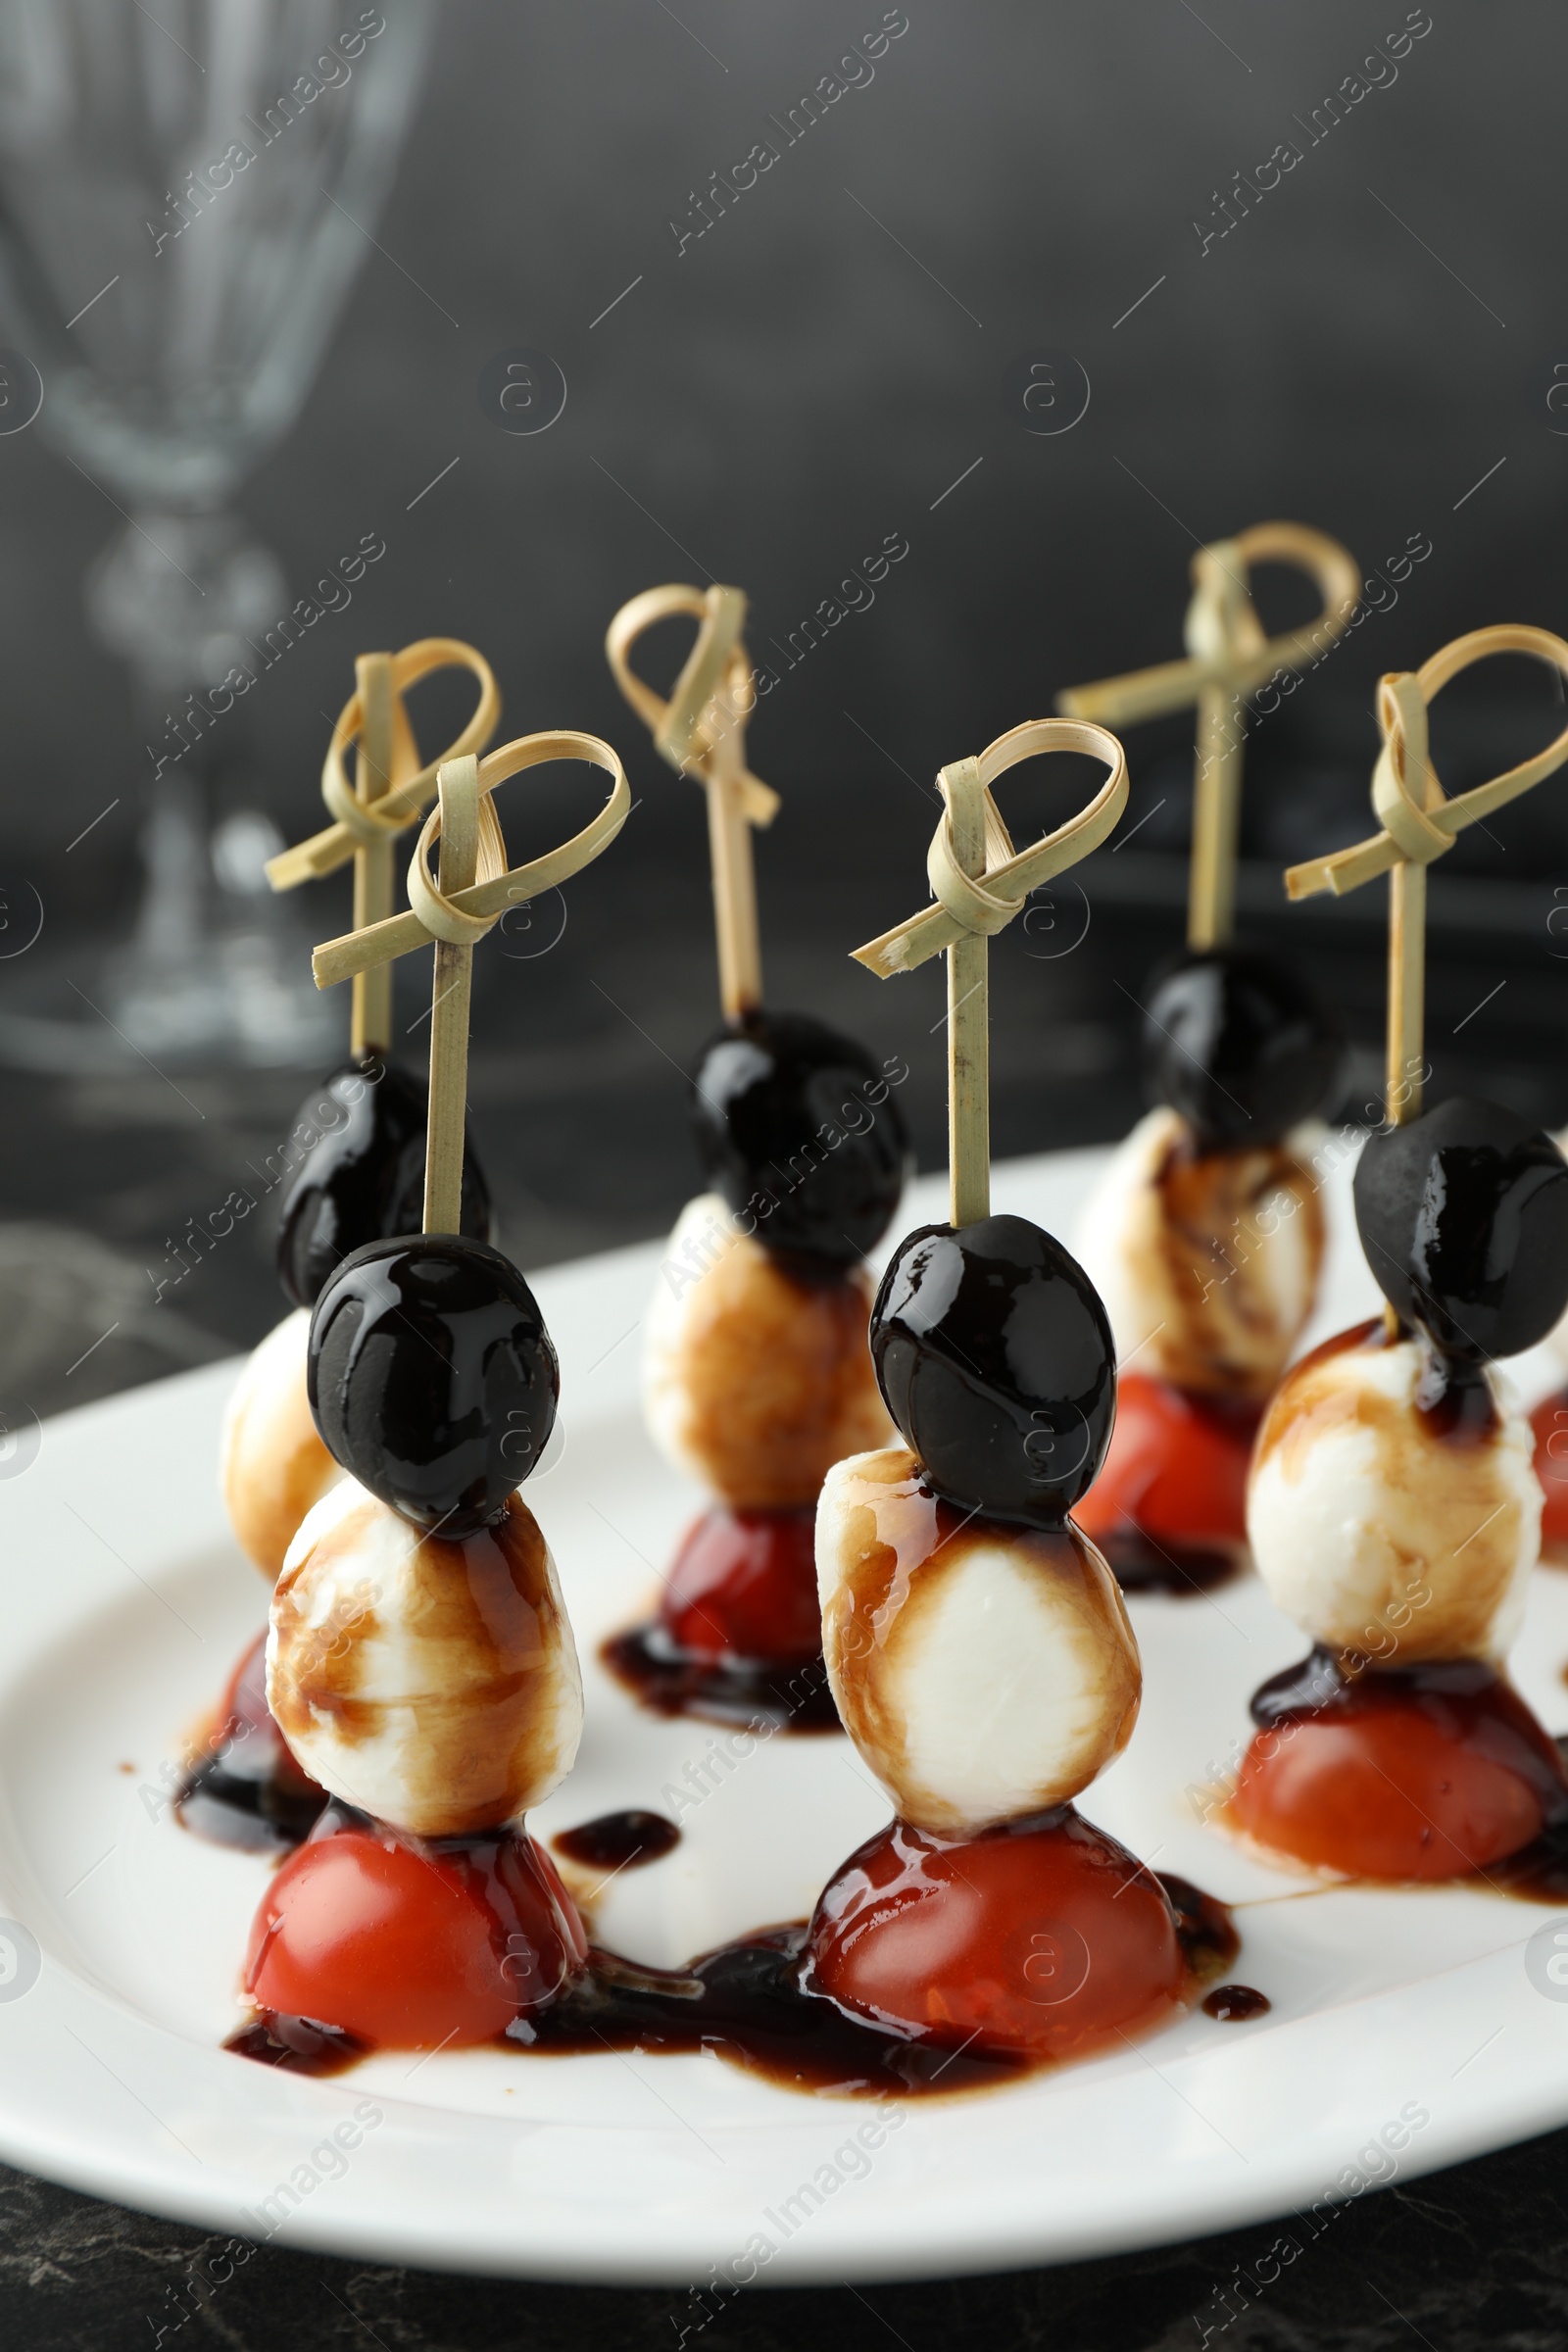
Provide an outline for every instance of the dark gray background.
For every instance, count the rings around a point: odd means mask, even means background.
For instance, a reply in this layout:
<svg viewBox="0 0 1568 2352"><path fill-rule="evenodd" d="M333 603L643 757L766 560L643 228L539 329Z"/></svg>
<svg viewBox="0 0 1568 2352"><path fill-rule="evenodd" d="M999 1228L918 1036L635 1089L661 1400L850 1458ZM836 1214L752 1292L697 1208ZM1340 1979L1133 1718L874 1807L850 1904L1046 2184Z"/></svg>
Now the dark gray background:
<svg viewBox="0 0 1568 2352"><path fill-rule="evenodd" d="M599 656L604 624L622 598L656 578L722 576L749 588L763 655L890 529L912 543L871 612L848 622L771 701L754 747L806 840L845 792L890 820L890 877L864 903L896 910L920 817L907 786L844 718L846 706L919 776L1045 706L1062 683L1175 653L1192 544L1278 513L1332 530L1371 568L1423 529L1435 550L1401 596L1305 693L1366 710L1372 678L1484 620L1564 618L1558 516L1568 447L1546 429L1544 366L1567 336L1552 183L1564 27L1545 0L1438 13L1396 73L1314 147L1298 123L1407 12L1326 0L1310 11L1216 0L1203 22L1180 0L911 3L908 33L711 231L678 257L668 222L883 16L879 5L691 1L683 28L656 0L577 0L570 8L452 0L398 186L306 416L243 502L301 591L367 528L389 542L347 614L325 620L250 700L271 804L299 823L313 815L322 707L336 710L358 646L440 631L473 637L496 662L515 728L569 720L636 740ZM84 644L77 581L116 515L31 433L2 448L9 848L45 860L130 772L120 674ZM548 434L511 437L480 416L476 381L487 358L518 343L548 349L568 378L567 409ZM1069 347L1094 385L1084 421L1059 439L1033 438L1005 403L1012 364L1038 344ZM1203 258L1194 225L1237 167L1249 171L1288 137L1307 150L1278 190ZM640 826L644 856L680 820L668 784ZM411 514L406 505L454 457L462 463ZM977 458L985 464L933 514L932 503ZM1453 504L1501 458L1504 468L1458 511Z"/></svg>
<svg viewBox="0 0 1568 2352"><path fill-rule="evenodd" d="M921 900L935 768L1049 706L1059 685L1177 654L1195 542L1280 514L1332 530L1371 571L1424 533L1433 552L1257 734L1249 760L1247 906L1333 983L1363 1048L1351 1093L1376 1074L1383 895L1286 914L1277 871L1287 858L1365 831L1375 678L1494 618L1565 621L1559 516L1568 452L1545 408L1551 354L1567 340L1550 176L1565 31L1547 6L1439 12L1385 85L1313 139L1313 113L1406 10L1130 4L915 6L865 86L846 93L706 235L676 249L696 189L742 158L884 11L585 0L570 8L451 0L399 182L304 418L242 500L300 593L367 531L388 543L346 611L323 617L210 737L223 798L265 803L291 835L316 822L322 739L361 648L451 631L484 647L504 683L506 733L564 723L602 730L625 750L642 802L623 840L571 890L567 934L544 962L480 957L474 1106L513 1250L527 1264L657 1230L682 1199L690 1167L675 1074L713 1016L702 797L661 765L605 670L602 630L624 597L659 578L734 579L752 595L752 642L765 659L889 532L909 555L761 704L750 755L785 806L760 850L770 994L835 1015L914 1063L908 1100L924 1165L943 1151L939 975L876 984L846 952ZM0 621L7 633L4 866L44 892L51 949L129 924L140 778L124 676L85 636L79 579L119 517L32 430L0 442ZM1134 995L1178 925L1192 730L1183 716L1133 732L1135 840L1083 869L1095 923L1081 952L1056 956L1082 916L1073 894L996 951L996 1147L1011 1152L1116 1133L1137 1102ZM62 1152L80 1175L75 1217L145 1265L285 1130L297 1084L217 1076L188 1088L205 1119L139 1074L122 1083L17 1082L0 1171L12 1214L54 1214ZM1462 842L1434 885L1433 1040L1442 1084L1484 1084L1541 1117L1562 1117L1563 973L1546 924L1568 863L1568 803L1558 782ZM1435 752L1455 791L1545 738L1555 709L1545 672L1513 660L1454 688L1437 710ZM480 410L485 364L521 344L552 353L569 385L565 411L546 433L513 436ZM254 1338L273 1312L264 1237L185 1287L182 1310L234 1341ZM1087 415L1056 438L1026 430L1016 370L1041 346L1074 352L1093 386ZM591 791L564 769L504 796L514 855L554 838ZM1200 248L1220 189L1293 138L1302 160L1229 235ZM1065 812L1080 782L1034 768L1004 789L1018 834ZM347 920L342 878L296 902L318 939ZM1268 607L1296 618L1309 600L1275 575ZM455 707L433 689L418 712L428 742ZM140 1369L117 1339L98 1375L116 1383ZM643 657L670 676L681 652L670 631ZM65 862L65 845L118 794L121 805Z"/></svg>
<svg viewBox="0 0 1568 2352"><path fill-rule="evenodd" d="M1425 532L1433 555L1260 732L1249 764L1247 908L1337 988L1359 1045L1348 1101L1376 1080L1383 894L1328 911L1283 911L1279 863L1366 831L1375 677L1496 618L1568 624L1562 547L1568 442L1548 429L1549 366L1568 338L1561 262L1561 104L1568 25L1542 0L1493 10L1433 0L1431 31L1327 137L1298 126L1407 12L1329 0L1290 10L1252 0L908 0L909 30L711 231L679 254L668 224L883 16L881 8L749 0L450 0L401 179L305 416L241 502L300 594L367 530L388 542L347 612L318 622L216 738L235 801L262 799L291 835L317 821L318 759L360 649L449 631L485 648L506 692L505 734L563 723L609 733L644 796L625 836L570 892L565 935L543 959L481 954L472 1109L513 1251L527 1265L657 1231L691 1186L678 1071L714 1015L701 795L660 765L604 669L603 627L626 595L666 577L743 584L762 658L890 531L910 542L868 612L849 618L762 703L750 756L785 806L760 849L770 991L907 1054L922 1164L942 1155L940 976L874 983L846 951L921 902L934 769L1048 707L1059 685L1176 655L1194 544L1278 514L1333 531L1371 568ZM12 1311L12 1365L40 1412L258 1336L279 1309L259 1225L68 1375L115 1280L129 1288L286 1132L300 1077L1 1079L0 1214L53 1236L49 1294ZM41 889L53 945L89 944L128 920L140 756L124 677L86 638L80 575L120 519L32 431L0 441L3 869ZM1568 2142L1560 2138L1367 2201L1225 2334L1226 2345L1555 2345L1563 2335ZM996 1147L1008 1152L1116 1134L1136 1108L1135 1000L1150 962L1178 936L1189 730L1179 718L1133 735L1135 843L1087 866L1089 937L1070 894L995 951ZM1568 781L1468 837L1433 887L1432 1042L1439 1074L1560 1120L1568 985L1547 921L1568 866ZM766 2298L712 2323L704 2342L1148 2347L1193 2343L1214 2288L1268 2241L1257 2232L1165 2255L1004 2282ZM670 2342L682 2300L441 2282L268 2252L184 2341L416 2345ZM22 2183L0 2198L0 2307L12 2341L140 2345L196 2239ZM1541 673L1506 663L1440 708L1434 748L1454 791L1546 738L1557 709ZM549 351L570 388L560 421L538 437L509 436L480 412L480 371L516 345ZM1039 347L1075 353L1093 387L1088 414L1058 438L1025 430L1014 371ZM1192 222L1286 138L1305 151L1284 183L1204 257ZM505 797L514 856L554 839L590 791L565 777ZM1018 835L1072 806L1072 785L1019 777L1004 796ZM343 928L347 897L333 884L310 902L315 937ZM66 862L64 846L117 794L122 806Z"/></svg>

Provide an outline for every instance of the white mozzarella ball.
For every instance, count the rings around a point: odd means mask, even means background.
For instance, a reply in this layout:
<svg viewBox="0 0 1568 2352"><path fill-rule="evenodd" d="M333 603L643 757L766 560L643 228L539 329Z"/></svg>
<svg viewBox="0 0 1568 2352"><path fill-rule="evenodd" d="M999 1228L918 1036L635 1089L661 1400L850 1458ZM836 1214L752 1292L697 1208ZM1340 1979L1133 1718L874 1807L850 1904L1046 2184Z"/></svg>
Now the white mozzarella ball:
<svg viewBox="0 0 1568 2352"><path fill-rule="evenodd" d="M1122 1362L1134 1358L1139 1372L1190 1392L1262 1401L1273 1389L1312 1309L1323 1255L1324 1228L1319 1183L1303 1154L1315 1131L1299 1130L1274 1148L1196 1155L1185 1121L1170 1108L1156 1108L1140 1121L1113 1155L1083 1213L1073 1249L1104 1300Z"/></svg>
<svg viewBox="0 0 1568 2352"><path fill-rule="evenodd" d="M963 1834L1068 1800L1081 1790L1126 1745L1142 1696L1139 1654L1115 1580L1095 1546L1074 1527L1050 1535L938 1506L924 1485L916 1456L899 1446L844 1460L827 1475L817 1511L816 1553L828 1672L844 1727L905 1821L929 1830Z"/></svg>
<svg viewBox="0 0 1568 2352"><path fill-rule="evenodd" d="M516 1494L495 1527L459 1542L427 1537L348 1478L311 1512L290 1548L274 1594L268 1651L268 1699L300 1765L336 1796L396 1827L426 1837L476 1833L512 1823L550 1794L570 1769L579 1742L583 1708L578 1660L554 1562L536 1521Z"/></svg>
<svg viewBox="0 0 1568 2352"><path fill-rule="evenodd" d="M1385 1344L1379 1326L1371 1343L1320 1350L1296 1368L1281 1387L1260 1428L1250 1486L1247 1523L1256 1566L1277 1605L1318 1642L1391 1666L1470 1656L1499 1662L1519 1632L1529 1576L1539 1554L1543 1495L1533 1471L1533 1436L1504 1377L1491 1366L1485 1373L1495 1416L1480 1433L1444 1435L1415 1405L1424 1347L1415 1340Z"/></svg>
<svg viewBox="0 0 1568 2352"><path fill-rule="evenodd" d="M317 1431L310 1409L306 1384L306 1354L311 1312L301 1307L277 1325L248 1356L227 1405L220 1442L220 1477L224 1502L237 1540L250 1558L271 1579L276 1578L291 1541L308 1511L343 1474Z"/></svg>
<svg viewBox="0 0 1568 2352"><path fill-rule="evenodd" d="M666 1459L739 1510L809 1508L829 1467L843 1456L885 1442L894 1433L872 1373L867 1333L875 1283L863 1263L820 1282L792 1275L760 1243L741 1235L720 1197L710 1193L688 1202L670 1236L645 1321L643 1397L650 1431Z"/></svg>

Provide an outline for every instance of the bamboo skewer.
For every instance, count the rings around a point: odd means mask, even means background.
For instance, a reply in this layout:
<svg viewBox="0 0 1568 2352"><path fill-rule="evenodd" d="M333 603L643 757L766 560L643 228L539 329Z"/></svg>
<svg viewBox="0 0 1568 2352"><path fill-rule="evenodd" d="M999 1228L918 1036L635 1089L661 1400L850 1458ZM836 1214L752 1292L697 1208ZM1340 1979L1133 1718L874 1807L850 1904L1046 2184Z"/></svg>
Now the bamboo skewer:
<svg viewBox="0 0 1568 2352"><path fill-rule="evenodd" d="M460 1231L473 941L460 942L437 935L434 948L427 1140L423 1207L423 1231L454 1233ZM477 760L471 755L442 766L438 773L438 817L440 833L439 888L444 901L474 883L479 863L479 792ZM390 962L377 968L390 974Z"/></svg>
<svg viewBox="0 0 1568 2352"><path fill-rule="evenodd" d="M947 951L949 1074L950 1220L955 1228L989 1216L989 940L984 932L963 930ZM982 883L986 874L986 834L984 797L977 760L967 759L945 772L944 792L952 860L962 876Z"/></svg>
<svg viewBox="0 0 1568 2352"><path fill-rule="evenodd" d="M1423 860L1402 857L1390 872L1386 1052L1386 1111L1392 1125L1407 1124L1421 1115L1424 1073L1424 1023L1427 866ZM1410 673L1390 673L1379 684L1379 713L1391 760L1403 795L1425 814L1443 796L1429 762L1426 707L1417 679Z"/></svg>
<svg viewBox="0 0 1568 2352"><path fill-rule="evenodd" d="M1415 673L1389 673L1379 682L1378 716L1384 739L1372 778L1372 802L1383 830L1356 846L1288 868L1284 883L1292 901L1322 894L1345 895L1386 871L1390 876L1390 902L1385 1108L1389 1124L1398 1126L1420 1117L1425 1075L1424 1002L1427 867L1453 846L1459 832L1518 797L1568 761L1568 727L1532 759L1450 801L1429 759L1427 710L1439 691L1460 671L1495 654L1524 653L1548 662L1568 681L1568 643L1548 631L1521 624L1501 624L1472 632L1446 645Z"/></svg>
<svg viewBox="0 0 1568 2352"><path fill-rule="evenodd" d="M1319 656L1348 627L1362 587L1356 563L1338 542L1305 526L1281 521L1255 525L1232 539L1200 548L1191 565L1195 589L1183 630L1190 659L1063 691L1056 697L1058 710L1077 717L1122 726L1196 705L1195 787L1189 881L1188 946L1201 951L1226 943L1233 933L1243 763L1242 736L1235 722L1236 706L1280 670L1294 670ZM1307 572L1319 586L1324 606L1316 619L1271 640L1265 637L1249 586L1250 566L1267 562L1288 564Z"/></svg>
<svg viewBox="0 0 1568 2352"><path fill-rule="evenodd" d="M356 683L362 717L356 771L356 798L363 808L383 798L394 784L394 717L401 705L392 681L391 656L383 653L360 656L356 662ZM391 1042L391 965L382 965L354 976L351 1023L351 1053L355 1059L387 1053ZM353 923L357 931L393 912L394 881L392 844L387 838L358 844L354 856Z"/></svg>
<svg viewBox="0 0 1568 2352"><path fill-rule="evenodd" d="M601 738L563 729L519 738L479 760L470 753L439 764L436 805L422 826L408 872L409 909L324 944L312 956L319 989L390 964L398 957L434 941L431 1056L423 1225L428 1234L460 1231L472 951L508 908L568 878L596 858L620 831L631 807L627 780L617 755ZM613 778L611 794L593 821L561 847L508 871L505 847L492 797L501 782L533 766L563 759L589 760ZM440 880L430 875L429 854L440 843Z"/></svg>
<svg viewBox="0 0 1568 2352"><path fill-rule="evenodd" d="M1109 835L1127 804L1129 774L1118 738L1100 725L1063 717L1027 722L995 741L982 755L947 765L937 776L945 810L928 852L927 870L936 903L855 952L855 959L883 978L915 968L940 952L948 955L950 1221L956 1230L989 1215L988 942L1020 912L1033 889L1078 862ZM1023 852L1016 852L990 789L1002 775L1027 758L1057 751L1084 753L1105 761L1109 771L1098 794L1076 816Z"/></svg>
<svg viewBox="0 0 1568 2352"><path fill-rule="evenodd" d="M748 604L741 590L716 584L705 592L679 583L645 591L619 610L607 632L606 655L623 696L649 726L660 754L679 773L693 775L706 790L721 1004L726 1021L736 1023L761 1003L762 985L752 829L771 823L779 797L751 773L745 764L745 730L756 701L754 676L741 635ZM677 615L699 618L699 635L667 702L631 669L630 650L636 639L659 620Z"/></svg>
<svg viewBox="0 0 1568 2352"><path fill-rule="evenodd" d="M725 1019L733 1023L760 1004L762 992L760 933L751 824L742 798L742 724L725 684L720 682L710 704L715 731L706 791L721 1004Z"/></svg>
<svg viewBox="0 0 1568 2352"><path fill-rule="evenodd" d="M1239 841L1243 761L1241 739L1233 724L1234 661L1263 643L1261 628L1250 597L1239 583L1238 568L1245 568L1246 557L1233 542L1201 551L1194 568L1199 587L1188 634L1195 651L1212 650L1216 660L1232 659L1233 678L1211 678L1199 690L1193 819L1189 881L1188 945L1202 951L1229 940L1234 930L1235 877Z"/></svg>

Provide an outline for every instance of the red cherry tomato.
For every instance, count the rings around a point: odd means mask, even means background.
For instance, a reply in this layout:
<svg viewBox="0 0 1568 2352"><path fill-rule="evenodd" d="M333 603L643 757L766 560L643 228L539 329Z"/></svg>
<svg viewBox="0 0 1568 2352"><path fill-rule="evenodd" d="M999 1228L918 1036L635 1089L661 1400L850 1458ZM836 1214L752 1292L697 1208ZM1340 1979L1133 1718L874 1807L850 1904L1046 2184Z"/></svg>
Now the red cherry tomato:
<svg viewBox="0 0 1568 2352"><path fill-rule="evenodd" d="M818 1656L822 1644L814 1555L814 1511L754 1512L714 1506L688 1529L672 1566L660 1617L671 1640L692 1657L740 1658L770 1664L798 1664Z"/></svg>
<svg viewBox="0 0 1568 2352"><path fill-rule="evenodd" d="M422 2049L494 2039L519 2014L548 2001L586 1959L587 1944L577 1913L547 1857L521 1835L469 1841L466 1847L422 1847L385 1829L351 1827L315 1838L296 1851L274 1877L253 1924L244 1986L260 2009L334 2027L372 2047Z"/></svg>
<svg viewBox="0 0 1568 2352"><path fill-rule="evenodd" d="M1229 1814L1237 1826L1261 1845L1319 1868L1381 1881L1448 1880L1500 1861L1538 1838L1545 1823L1541 1788L1562 1776L1554 1747L1505 1683L1497 1685L1497 1698L1461 1726L1452 1712L1389 1678L1367 1676L1345 1706L1279 1724L1256 1735L1243 1762Z"/></svg>
<svg viewBox="0 0 1568 2352"><path fill-rule="evenodd" d="M1568 1564L1568 1390L1551 1395L1536 1408L1531 1420L1536 1439L1535 1469L1544 1495L1542 1533L1544 1545L1559 1546L1564 1564Z"/></svg>
<svg viewBox="0 0 1568 2352"><path fill-rule="evenodd" d="M978 2048L1014 2049L1038 2059L1067 2057L1150 2028L1185 1999L1189 1980L1170 1906L1158 1881L1116 1841L1071 1814L1033 1826L1007 1825L969 1839L940 1838L895 1820L843 1864L818 1902L808 1940L811 1985L848 2009L956 2047L974 2038Z"/></svg>
<svg viewBox="0 0 1568 2352"><path fill-rule="evenodd" d="M261 1634L243 1654L234 1668L217 1716L218 1731L211 1744L215 1748L231 1741L234 1750L225 1760L231 1770L251 1780L270 1780L281 1788L299 1794L326 1794L296 1761L268 1706L266 1694L266 1633Z"/></svg>
<svg viewBox="0 0 1568 2352"><path fill-rule="evenodd" d="M1074 1520L1097 1544L1120 1535L1143 1534L1156 1545L1178 1550L1245 1544L1247 1481L1259 1411L1198 1399L1157 1381L1130 1371L1119 1378L1115 1426L1105 1461L1094 1486L1073 1511Z"/></svg>

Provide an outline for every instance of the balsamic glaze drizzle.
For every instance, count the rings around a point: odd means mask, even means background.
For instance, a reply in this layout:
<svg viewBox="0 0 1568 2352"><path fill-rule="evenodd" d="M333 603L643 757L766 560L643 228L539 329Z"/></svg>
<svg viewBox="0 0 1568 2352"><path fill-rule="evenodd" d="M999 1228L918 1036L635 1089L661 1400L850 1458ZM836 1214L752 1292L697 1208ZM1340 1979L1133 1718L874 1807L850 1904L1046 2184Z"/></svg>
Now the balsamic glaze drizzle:
<svg viewBox="0 0 1568 2352"><path fill-rule="evenodd" d="M1216 1987L1205 1996L1200 2005L1204 2014L1221 2022L1248 2022L1270 2012L1272 2004L1266 1995L1252 1987L1239 1984L1228 1984Z"/></svg>
<svg viewBox="0 0 1568 2352"><path fill-rule="evenodd" d="M944 2094L997 2085L1039 2069L1018 2052L956 2048L938 2038L906 2038L851 2017L833 2002L800 1986L808 1926L797 1922L725 1945L678 1973L645 1968L595 1948L586 1968L547 2006L515 2019L501 2039L508 2045L543 2055L596 2054L605 2051L693 2053L708 2049L789 2089L841 2095ZM341 2073L366 2052L352 2037L313 2021L266 2014L226 2039L224 2049L256 2061L314 2076ZM1189 1972L1200 1983L1232 1963L1240 1944L1226 1907L1181 1878L1161 1874Z"/></svg>
<svg viewBox="0 0 1568 2352"><path fill-rule="evenodd" d="M557 1835L551 1841L557 1853L580 1865L618 1871L645 1866L672 1851L682 1835L677 1825L656 1812L634 1808L604 1815Z"/></svg>

